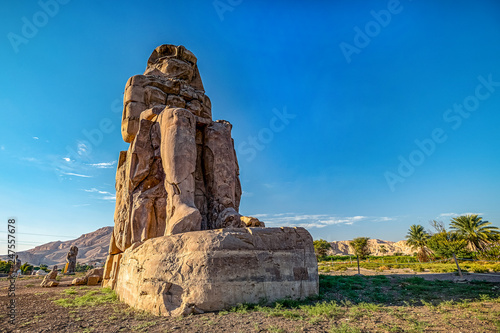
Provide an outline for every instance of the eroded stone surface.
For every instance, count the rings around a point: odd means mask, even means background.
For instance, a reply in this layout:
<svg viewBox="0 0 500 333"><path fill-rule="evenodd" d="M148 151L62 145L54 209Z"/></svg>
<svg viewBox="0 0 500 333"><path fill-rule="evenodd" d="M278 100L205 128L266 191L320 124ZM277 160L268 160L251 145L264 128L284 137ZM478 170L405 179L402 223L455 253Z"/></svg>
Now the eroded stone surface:
<svg viewBox="0 0 500 333"><path fill-rule="evenodd" d="M54 287L58 285L59 283L56 279L58 274L57 267L58 266L54 266L52 270L46 275L40 285L42 287Z"/></svg>
<svg viewBox="0 0 500 333"><path fill-rule="evenodd" d="M71 246L69 251L67 254L66 258L67 264L67 268L65 272L63 273L69 274L73 274L75 273L77 254L78 256L78 249L75 245Z"/></svg>
<svg viewBox="0 0 500 333"><path fill-rule="evenodd" d="M196 57L182 46L163 45L155 49L148 61L144 74L131 77L125 86L122 131L124 140L130 143L129 149L120 153L116 177L116 194L115 225L109 249L110 255L116 255L124 251L134 243L169 234L226 227L245 227L238 212L241 193L238 165L231 135L231 124L226 121L212 121L210 99L206 96L198 69Z"/></svg>
<svg viewBox="0 0 500 333"><path fill-rule="evenodd" d="M85 276L78 278L73 279L71 284L74 285L96 285L103 280L104 270L103 266L100 268L95 268L90 270L86 272Z"/></svg>
<svg viewBox="0 0 500 333"><path fill-rule="evenodd" d="M242 192L239 176L239 167L231 135L232 125L224 120L212 121L211 100L206 96L197 65L197 58L182 46L163 45L155 49L148 61L144 74L131 77L125 87L122 126L123 139L130 144L128 150L120 152L116 176L116 193L115 224L109 248L109 255L103 271L103 286L114 288L122 299L135 307L166 315L181 315L219 309L242 302L258 302L260 298L274 299L287 297L300 298L318 293L317 268L311 237L305 229L263 229L264 223L255 218L240 215L239 208ZM95 283L87 276L82 280L75 279L74 283Z"/></svg>
<svg viewBox="0 0 500 333"><path fill-rule="evenodd" d="M317 264L310 234L304 228L240 228L236 229L223 229L184 233L150 239L135 247L128 248L123 254L115 288L121 300L134 307L161 315L185 315L202 312L219 310L241 303L257 303L263 299L271 301L288 297L295 299L304 298L318 293L318 283Z"/></svg>

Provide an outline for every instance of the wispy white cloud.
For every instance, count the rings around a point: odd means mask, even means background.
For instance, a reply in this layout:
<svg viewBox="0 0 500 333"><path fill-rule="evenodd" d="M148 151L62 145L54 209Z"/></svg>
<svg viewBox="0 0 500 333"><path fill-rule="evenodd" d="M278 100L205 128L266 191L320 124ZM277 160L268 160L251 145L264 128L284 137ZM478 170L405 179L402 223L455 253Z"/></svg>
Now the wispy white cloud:
<svg viewBox="0 0 500 333"><path fill-rule="evenodd" d="M472 213L468 212L470 213L459 213L461 214L453 213L443 213L439 215L438 216L436 219L445 218L452 218L465 215L483 215L483 213Z"/></svg>
<svg viewBox="0 0 500 333"><path fill-rule="evenodd" d="M438 216L439 217L449 217L458 216L458 214L454 213L443 213Z"/></svg>
<svg viewBox="0 0 500 333"><path fill-rule="evenodd" d="M113 161L111 162L104 162L100 163L88 164L89 166L97 168L104 169L113 168L113 167L117 162L118 161Z"/></svg>
<svg viewBox="0 0 500 333"><path fill-rule="evenodd" d="M62 172L62 174L70 176L73 176L87 178L92 178L92 176L87 175L79 174L68 172Z"/></svg>
<svg viewBox="0 0 500 333"><path fill-rule="evenodd" d="M103 194L112 195L112 193L106 191L102 191L95 188L90 188L92 189L83 189L83 191L91 193L96 193Z"/></svg>
<svg viewBox="0 0 500 333"><path fill-rule="evenodd" d="M99 190L95 188L90 188L92 189L83 189L83 191L90 193L94 193L99 194L104 196L100 197L98 198L104 200L109 201L115 201L116 199L116 195L107 191L105 191Z"/></svg>
<svg viewBox="0 0 500 333"><path fill-rule="evenodd" d="M69 162L72 160L68 157L63 157L63 160L67 161L65 162Z"/></svg>
<svg viewBox="0 0 500 333"><path fill-rule="evenodd" d="M77 145L77 153L80 155L86 155L88 152L88 147L82 142L78 142Z"/></svg>
<svg viewBox="0 0 500 333"><path fill-rule="evenodd" d="M374 219L375 222L383 222L392 221L396 219L393 217L379 217Z"/></svg>
<svg viewBox="0 0 500 333"><path fill-rule="evenodd" d="M39 140L39 137L34 136L33 139L35 140Z"/></svg>
<svg viewBox="0 0 500 333"><path fill-rule="evenodd" d="M281 226L287 226L292 227L294 226L308 228L322 228L334 225L352 225L359 222L386 222L395 220L395 217L379 216L353 216L341 217L325 214L306 214L284 213L278 214L256 214L251 216L261 219L268 226L272 226L276 227Z"/></svg>
<svg viewBox="0 0 500 333"><path fill-rule="evenodd" d="M35 158L31 157L22 157L19 159L29 162L38 162L39 160Z"/></svg>

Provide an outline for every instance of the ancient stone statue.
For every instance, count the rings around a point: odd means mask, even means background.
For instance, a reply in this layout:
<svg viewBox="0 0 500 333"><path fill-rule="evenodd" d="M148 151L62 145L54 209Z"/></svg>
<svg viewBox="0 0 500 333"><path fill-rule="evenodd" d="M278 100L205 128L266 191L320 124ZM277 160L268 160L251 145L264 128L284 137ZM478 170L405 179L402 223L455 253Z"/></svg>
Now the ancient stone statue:
<svg viewBox="0 0 500 333"><path fill-rule="evenodd" d="M76 264L76 260L78 253L78 249L75 245L71 246L66 258L67 264L67 269L65 273L68 274L74 274L75 272Z"/></svg>
<svg viewBox="0 0 500 333"><path fill-rule="evenodd" d="M124 95L124 108L122 120L122 136L125 141L131 143L129 149L120 153L116 179L117 199L115 213L115 226L110 247L110 254L119 254L134 243L155 237L191 231L246 226L238 211L242 192L239 179L239 169L231 135L231 124L226 121L212 121L210 99L206 96L198 69L196 56L182 46L162 45L154 50L148 61L144 74L131 77L127 82Z"/></svg>
<svg viewBox="0 0 500 333"><path fill-rule="evenodd" d="M18 256L17 254L16 257L14 261L12 262L11 267L8 274L9 276L16 275L17 275L19 270L22 265L21 261Z"/></svg>
<svg viewBox="0 0 500 333"><path fill-rule="evenodd" d="M163 45L156 48L150 56L144 74L131 77L126 84L121 129L123 139L130 144L128 150L120 152L116 176L116 203L114 219L115 223L103 276L103 286L113 288L121 299L134 307L165 315L182 315L220 309L240 303L257 303L260 299L301 298L318 293L317 265L311 235L304 228L261 228L265 225L257 219L240 215L239 208L242 191L239 179L239 168L231 134L232 124L223 120L212 121L211 100L206 96L197 65L197 58L183 46Z"/></svg>
<svg viewBox="0 0 500 333"><path fill-rule="evenodd" d="M59 283L56 279L58 274L57 267L58 266L54 266L51 272L45 276L43 280L40 285L42 287L54 287L58 285Z"/></svg>

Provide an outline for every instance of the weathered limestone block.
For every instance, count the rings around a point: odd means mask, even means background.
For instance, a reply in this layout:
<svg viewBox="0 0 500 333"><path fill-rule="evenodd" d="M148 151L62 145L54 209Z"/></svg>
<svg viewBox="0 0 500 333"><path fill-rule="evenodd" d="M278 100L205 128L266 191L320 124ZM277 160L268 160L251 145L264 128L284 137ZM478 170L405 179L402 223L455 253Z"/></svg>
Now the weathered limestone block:
<svg viewBox="0 0 500 333"><path fill-rule="evenodd" d="M71 284L74 285L86 285L87 283L87 278L85 277L79 277L81 278L77 278L73 279Z"/></svg>
<svg viewBox="0 0 500 333"><path fill-rule="evenodd" d="M58 266L54 266L50 273L46 275L40 285L42 287L54 287L58 285L59 283L56 279L58 274L57 267Z"/></svg>
<svg viewBox="0 0 500 333"><path fill-rule="evenodd" d="M303 228L241 228L237 229L223 229L184 233L151 239L129 249L124 252L116 279L115 289L121 300L134 307L160 315L173 316L220 310L241 303L256 303L263 300L272 301L284 298L301 299L318 293L318 283L317 264L313 246L313 241L309 233Z"/></svg>
<svg viewBox="0 0 500 333"><path fill-rule="evenodd" d="M93 286L98 284L99 283L99 279L100 277L96 275L92 275L87 278L87 285L89 286Z"/></svg>
<svg viewBox="0 0 500 333"><path fill-rule="evenodd" d="M104 268L100 267L102 268L95 268L90 270L86 273L84 277L77 278L73 279L72 283L70 284L75 285L96 285L103 280L104 270Z"/></svg>
<svg viewBox="0 0 500 333"><path fill-rule="evenodd" d="M104 267L103 281L102 285L103 287L107 287L115 290L116 278L119 272L120 264L122 256L122 252L118 254L108 256L106 263Z"/></svg>
<svg viewBox="0 0 500 333"><path fill-rule="evenodd" d="M261 221L256 218L253 217L241 216L240 219L244 224L245 222L246 227L265 227L265 226L264 222Z"/></svg>

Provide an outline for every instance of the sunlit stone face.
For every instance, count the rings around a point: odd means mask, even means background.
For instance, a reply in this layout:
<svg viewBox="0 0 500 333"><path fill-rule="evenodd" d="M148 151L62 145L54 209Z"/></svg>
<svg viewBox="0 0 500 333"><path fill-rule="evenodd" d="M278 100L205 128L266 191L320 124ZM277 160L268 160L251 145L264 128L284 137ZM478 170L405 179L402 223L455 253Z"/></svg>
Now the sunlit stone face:
<svg viewBox="0 0 500 333"><path fill-rule="evenodd" d="M191 81L195 72L196 58L192 53L181 46L167 45L162 45L155 50L149 59L145 75L157 75L161 74L168 77L182 80Z"/></svg>
<svg viewBox="0 0 500 333"><path fill-rule="evenodd" d="M179 59L171 58L164 58L158 62L155 66L157 69L168 77L172 78L176 78L182 80L191 81L193 77L194 71L194 66L187 62Z"/></svg>

